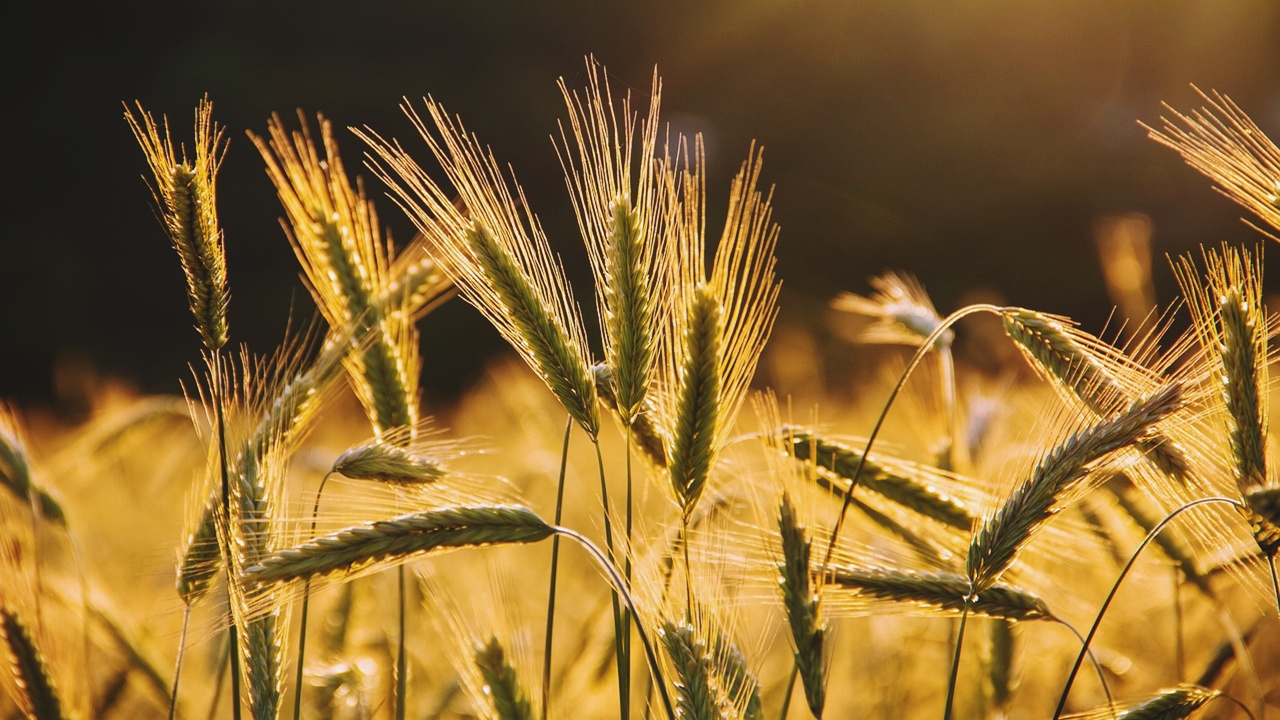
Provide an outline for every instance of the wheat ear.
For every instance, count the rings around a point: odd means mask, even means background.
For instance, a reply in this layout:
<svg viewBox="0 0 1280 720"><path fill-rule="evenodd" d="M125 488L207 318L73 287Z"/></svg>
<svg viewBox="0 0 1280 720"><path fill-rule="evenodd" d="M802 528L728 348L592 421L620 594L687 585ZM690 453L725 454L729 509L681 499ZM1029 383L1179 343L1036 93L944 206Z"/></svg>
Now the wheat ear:
<svg viewBox="0 0 1280 720"><path fill-rule="evenodd" d="M477 648L474 659L483 680L485 692L491 701L498 720L532 720L534 716L532 705L525 690L519 681L515 668L506 661L504 649L496 637L492 637L481 647Z"/></svg>
<svg viewBox="0 0 1280 720"><path fill-rule="evenodd" d="M840 590L850 591L858 597L913 605L928 613L939 612L958 615L964 611L967 603L969 614L1012 621L1054 619L1044 601L1028 592L1015 587L997 583L989 586L976 597L970 597L968 577L964 575L944 572L917 572L883 568L856 568L831 565L829 571L827 591L834 593L831 602L839 602Z"/></svg>
<svg viewBox="0 0 1280 720"><path fill-rule="evenodd" d="M246 570L246 579L259 583L288 581L341 573L346 575L436 550L499 544L513 544L537 542L551 536L555 530L530 510L517 506L461 506L436 509L363 524L309 540L299 545L274 552Z"/></svg>
<svg viewBox="0 0 1280 720"><path fill-rule="evenodd" d="M795 648L796 669L803 685L808 705L815 718L821 718L825 702L825 687L827 671L824 645L827 629L821 618L818 588L813 587L814 576L810 563L811 543L797 517L789 495L783 493L778 520L782 550L782 562L778 564L781 580L782 598Z"/></svg>
<svg viewBox="0 0 1280 720"><path fill-rule="evenodd" d="M1170 383L1152 395L1136 400L1126 409L1112 417L1080 430L1045 454L1027 479L1018 485L995 513L984 520L974 534L967 556L966 573L973 585L971 593L980 594L994 583L1013 561L1020 550L1055 514L1066 497L1074 492L1089 474L1094 463L1111 453L1133 444L1155 424L1182 406L1182 384Z"/></svg>
<svg viewBox="0 0 1280 720"><path fill-rule="evenodd" d="M151 115L138 106L138 117L126 107L125 118L142 148L154 177L153 192L164 227L178 253L186 277L189 303L198 330L206 347L212 351L223 347L228 340L227 307L229 302L223 234L218 224L216 209L215 179L225 152L222 129L212 122L212 107L207 97L200 101L195 112L196 135L193 158L177 159L165 120L162 132Z"/></svg>
<svg viewBox="0 0 1280 720"><path fill-rule="evenodd" d="M599 419L581 316L559 262L554 258L542 230L530 213L517 186L514 196L494 158L434 101L427 99L427 111L434 129L406 103L403 109L442 166L458 196L439 187L401 147L369 131L355 131L374 150L373 168L423 235L425 246L444 268L467 301L477 308L499 331L593 439L599 434Z"/></svg>
<svg viewBox="0 0 1280 720"><path fill-rule="evenodd" d="M698 638L692 625L666 620L660 630L660 637L677 676L673 680L676 689L678 717L694 720L713 720L719 716L712 676L713 659L706 645Z"/></svg>
<svg viewBox="0 0 1280 720"><path fill-rule="evenodd" d="M1218 691L1194 685L1182 685L1177 687L1159 691L1148 698L1090 711L1062 716L1064 720L1178 720L1189 717L1213 700L1222 694Z"/></svg>
<svg viewBox="0 0 1280 720"><path fill-rule="evenodd" d="M290 239L314 300L332 328L352 328L354 351L345 358L353 385L379 437L394 428L413 427L417 420L418 335L399 308L382 308L375 300L390 287L389 244L382 241L375 206L365 198L359 179L354 187L346 173L330 123L319 117L324 153L322 159L300 111L301 130L288 134L278 116L272 116L269 142L252 134L286 212ZM358 345L354 340L372 336Z"/></svg>
<svg viewBox="0 0 1280 720"><path fill-rule="evenodd" d="M1178 152L1186 163L1216 183L1219 192L1253 213L1276 230L1280 230L1280 147L1265 134L1258 125L1231 100L1215 91L1210 94L1195 90L1207 104L1189 115L1178 112L1168 105L1164 105L1174 118L1162 117L1162 128L1158 129L1143 125L1151 139Z"/></svg>
<svg viewBox="0 0 1280 720"><path fill-rule="evenodd" d="M29 633L25 624L8 607L0 607L0 634L4 642L5 655L12 677L12 683L7 683L13 698L27 717L56 720L64 717L60 698L43 656Z"/></svg>
<svg viewBox="0 0 1280 720"><path fill-rule="evenodd" d="M0 486L6 487L19 502L32 505L43 517L65 527L66 518L60 502L47 490L35 483L30 458L17 415L6 403L0 402Z"/></svg>
<svg viewBox="0 0 1280 720"><path fill-rule="evenodd" d="M659 469L665 469L667 461L666 452L667 442L660 427L654 421L656 411L651 398L647 397L642 411L634 416L631 422L630 431L632 441L651 465ZM612 373L607 363L598 363L592 367L598 397L607 407L620 414Z"/></svg>
<svg viewBox="0 0 1280 720"><path fill-rule="evenodd" d="M859 486L880 494L898 504L936 521L965 532L972 530L974 518L963 503L901 472L894 472L885 465L863 455L863 451L801 427L786 426L779 431L789 438L792 452L798 460L809 461L820 470L828 471L844 482L833 489L843 497L848 483L857 474Z"/></svg>
<svg viewBox="0 0 1280 720"><path fill-rule="evenodd" d="M1077 330L1064 319L1025 309L1009 308L1000 313L1005 332L1038 372L1057 387L1064 389L1080 401L1098 417L1108 417L1134 397L1115 370L1108 367L1106 360L1118 357L1117 352L1100 341ZM1190 465L1183 449L1160 431L1153 429L1138 440L1137 445L1158 470L1184 484L1190 474Z"/></svg>
<svg viewBox="0 0 1280 720"><path fill-rule="evenodd" d="M715 437L721 411L720 343L721 335L721 309L716 298L707 286L701 285L689 313L684 340L684 360L678 389L667 461L667 471L676 497L686 518L690 516L702 495L716 451Z"/></svg>
<svg viewBox="0 0 1280 720"><path fill-rule="evenodd" d="M331 471L352 479L369 480L396 485L420 485L434 482L445 476L446 470L438 459L394 443L376 439L345 450L333 464Z"/></svg>

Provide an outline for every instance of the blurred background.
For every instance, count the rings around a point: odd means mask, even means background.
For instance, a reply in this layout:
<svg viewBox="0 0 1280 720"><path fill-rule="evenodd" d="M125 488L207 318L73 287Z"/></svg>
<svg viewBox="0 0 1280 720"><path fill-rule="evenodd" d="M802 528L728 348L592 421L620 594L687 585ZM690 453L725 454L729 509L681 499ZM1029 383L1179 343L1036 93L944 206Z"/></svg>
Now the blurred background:
<svg viewBox="0 0 1280 720"><path fill-rule="evenodd" d="M322 113L339 127L367 126L427 155L398 106L430 94L456 114L515 171L590 312L590 279L551 137L564 112L556 78L580 87L588 53L605 65L614 91L646 95L655 66L663 79L663 116L675 130L705 134L711 231L717 232L731 177L755 140L764 147L764 182L773 185L783 292L780 331L835 369L848 361L826 305L840 291L868 293L868 278L892 267L917 275L944 314L980 297L1074 317L1087 331L1100 332L1115 306L1101 272L1096 237L1117 226L1150 239L1155 300L1167 304L1175 290L1167 259L1208 243L1257 241L1238 209L1171 151L1149 140L1139 121L1159 125L1163 101L1184 112L1202 105L1192 85L1229 95L1273 137L1280 140L1280 3L1275 0L1078 0L1068 3L997 0L804 1L598 2L316 2L98 3L70 11L58 4L34 4L18 33L35 33L35 50L10 71L12 109L3 115L12 163L5 252L0 265L0 398L74 417L106 383L149 393L177 393L201 351L187 308L180 266L153 212L145 161L122 116L126 102L168 117L173 135L189 142L195 104L206 93L231 142L217 187L229 259L232 339L264 353L282 339L289 317L309 318L311 306L280 223L280 206L246 131L264 135L270 114ZM422 321L425 402L449 403L470 386L503 342L472 308L454 300ZM390 201L381 201L380 213L399 245L411 239L412 227ZM348 166L357 168L363 147L346 131L338 135ZM371 196L384 189L366 173Z"/></svg>

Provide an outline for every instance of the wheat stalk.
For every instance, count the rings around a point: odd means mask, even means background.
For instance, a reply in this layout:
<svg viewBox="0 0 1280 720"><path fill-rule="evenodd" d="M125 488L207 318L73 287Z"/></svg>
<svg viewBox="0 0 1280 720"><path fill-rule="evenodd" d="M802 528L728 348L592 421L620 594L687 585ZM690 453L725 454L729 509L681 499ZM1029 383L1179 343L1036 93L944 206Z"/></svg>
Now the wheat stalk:
<svg viewBox="0 0 1280 720"><path fill-rule="evenodd" d="M196 138L192 158L177 159L165 120L161 132L152 116L138 105L138 117L126 107L125 118L142 148L154 177L153 193L163 225L179 257L186 277L189 303L198 330L206 347L212 351L223 347L228 340L227 307L229 302L223 234L217 221L215 182L226 149L222 129L212 122L212 107L207 97L200 101L195 112Z"/></svg>
<svg viewBox="0 0 1280 720"><path fill-rule="evenodd" d="M247 580L260 583L303 579L339 573L347 575L440 549L537 542L551 536L555 530L530 510L517 506L460 506L435 509L362 524L312 539L298 545L271 553L245 571Z"/></svg>
<svg viewBox="0 0 1280 720"><path fill-rule="evenodd" d="M970 544L966 564L967 576L973 584L972 594L979 595L994 583L1011 563L1022 548L1055 514L1066 497L1073 493L1091 471L1093 463L1116 451L1133 444L1156 423L1182 406L1182 384L1170 383L1152 395L1136 400L1126 409L1112 417L1089 426L1075 433L1044 455L1028 478L1018 485L995 513L982 521Z"/></svg>
<svg viewBox="0 0 1280 720"><path fill-rule="evenodd" d="M1280 230L1280 148L1262 131L1260 127L1229 98L1215 91L1211 95L1195 90L1207 104L1187 115L1163 104L1174 118L1162 117L1162 128L1158 129L1142 124L1151 139L1178 152L1186 163L1216 183L1219 192L1253 213L1276 230Z"/></svg>

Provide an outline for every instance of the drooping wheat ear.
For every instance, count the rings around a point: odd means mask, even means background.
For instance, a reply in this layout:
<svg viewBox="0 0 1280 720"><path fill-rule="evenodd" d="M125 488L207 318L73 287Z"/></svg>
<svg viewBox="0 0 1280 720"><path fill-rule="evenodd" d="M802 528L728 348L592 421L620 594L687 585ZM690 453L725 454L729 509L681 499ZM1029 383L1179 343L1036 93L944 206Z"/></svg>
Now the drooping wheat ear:
<svg viewBox="0 0 1280 720"><path fill-rule="evenodd" d="M719 717L715 690L713 686L712 670L713 660L704 642L698 638L692 625L667 620L663 622L659 635L676 674L673 680L677 696L677 712L679 717L694 720L713 720Z"/></svg>
<svg viewBox="0 0 1280 720"><path fill-rule="evenodd" d="M1161 117L1163 129L1156 129L1142 124L1151 139L1174 150L1192 167L1217 183L1217 190L1256 215L1274 229L1280 230L1280 148L1231 100L1214 90L1211 95L1195 89L1207 104L1188 116L1178 112L1168 105L1163 105L1175 118Z"/></svg>
<svg viewBox="0 0 1280 720"><path fill-rule="evenodd" d="M716 452L716 433L721 407L720 347L721 333L721 308L709 287L701 284L689 312L684 341L684 363L681 374L666 465L673 490L686 518L693 512L703 492Z"/></svg>
<svg viewBox="0 0 1280 720"><path fill-rule="evenodd" d="M1007 309L1001 314L1005 332L1041 376L1058 388L1066 391L1081 402L1098 417L1109 417L1135 397L1134 383L1139 380L1134 373L1122 371L1122 354L1115 349L1075 328L1069 320L1025 309ZM1183 448L1159 430L1153 429L1136 444L1158 470L1184 484L1190 474L1190 465Z"/></svg>
<svg viewBox="0 0 1280 720"><path fill-rule="evenodd" d="M402 107L443 168L458 198L443 189L395 142L389 142L369 130L355 132L373 149L372 167L420 231L430 254L440 262L463 296L493 324L591 437L598 436L599 419L581 315L559 262L554 257L539 224L529 211L518 185L514 196L494 157L437 103L429 98L425 100L433 130L407 102Z"/></svg>
<svg viewBox="0 0 1280 720"><path fill-rule="evenodd" d="M824 644L827 629L820 613L818 588L814 587L810 559L811 545L804 529L799 523L789 494L783 493L779 514L779 526L783 559L779 566L783 602L796 651L795 656L796 667L803 686L808 705L815 718L821 718L825 703L825 687L827 672Z"/></svg>
<svg viewBox="0 0 1280 720"><path fill-rule="evenodd" d="M661 428L653 422L656 411L650 395L643 404L642 410L633 417L630 428L632 440L649 463L660 470L665 470L667 461L666 452L667 441L664 437ZM606 363L597 363L592 368L598 397L611 409L620 414L614 389L612 372Z"/></svg>
<svg viewBox="0 0 1280 720"><path fill-rule="evenodd" d="M370 480L398 485L417 485L435 482L446 474L446 470L437 458L430 457L403 446L376 439L351 448L342 453L332 466L332 471L353 479Z"/></svg>
<svg viewBox="0 0 1280 720"><path fill-rule="evenodd" d="M1280 488L1269 488L1248 493L1244 497L1246 512L1254 537L1262 550L1269 556L1275 556L1280 549Z"/></svg>
<svg viewBox="0 0 1280 720"><path fill-rule="evenodd" d="M964 503L936 489L928 484L894 470L868 457L860 450L802 427L787 426L779 430L790 439L791 449L797 459L813 463L819 470L819 475L831 474L843 482L829 479L838 494L843 496L856 473L858 484L928 518L968 533L973 527L974 518Z"/></svg>
<svg viewBox="0 0 1280 720"><path fill-rule="evenodd" d="M831 302L831 308L872 318L874 322L859 334L861 340L871 343L918 345L939 328L943 321L923 287L913 275L899 272L887 272L868 281L876 291L869 297L849 292L840 293ZM949 346L954 339L954 333L949 328L939 336L935 344L939 347Z"/></svg>
<svg viewBox="0 0 1280 720"><path fill-rule="evenodd" d="M973 586L971 592L978 596L995 583L1025 545L1084 485L1096 462L1116 451L1133 445L1155 424L1183 406L1182 384L1173 382L1151 395L1136 400L1126 409L1111 417L1079 430L1044 455L1029 476L1018 485L995 513L982 521L970 544L966 564L966 573Z"/></svg>
<svg viewBox="0 0 1280 720"><path fill-rule="evenodd" d="M517 506L463 506L436 509L363 524L310 540L294 547L274 552L246 571L247 579L258 582L275 582L308 578L338 573L350 574L374 567L397 562L435 550L499 544L516 544L536 542L551 536L555 530L530 510Z"/></svg>
<svg viewBox="0 0 1280 720"><path fill-rule="evenodd" d="M860 568L832 565L829 569L829 601L838 604L841 590L850 591L858 598L888 601L913 606L925 613L962 614L968 601L969 614L1012 621L1028 621L1054 618L1044 601L1029 592L1004 584L993 584L971 599L969 579L964 575L945 572L918 572L884 568Z"/></svg>
<svg viewBox="0 0 1280 720"><path fill-rule="evenodd" d="M1220 696L1221 692L1194 685L1182 685L1177 687L1160 691L1143 700L1131 701L1089 711L1061 716L1065 720L1178 720L1191 716L1211 701Z"/></svg>
<svg viewBox="0 0 1280 720"><path fill-rule="evenodd" d="M64 717L62 703L44 658L23 621L7 607L0 607L0 637L2 637L10 678L5 684L11 697L27 717L56 720Z"/></svg>
<svg viewBox="0 0 1280 720"><path fill-rule="evenodd" d="M189 302L198 330L206 347L212 351L223 347L228 340L227 307L229 302L223 234L218 224L216 209L215 179L226 149L222 129L212 122L212 105L206 96L198 103L195 115L194 158L188 159L184 151L180 162L175 155L166 119L161 132L152 116L138 104L138 116L126 106L125 118L142 148L154 177L153 192L162 223L179 257L186 277Z"/></svg>
<svg viewBox="0 0 1280 720"><path fill-rule="evenodd" d="M534 717L532 705L524 688L520 682L514 667L507 662L503 647L496 636L490 638L485 644L476 650L474 659L483 679L485 692L492 704L497 720L530 720Z"/></svg>
<svg viewBox="0 0 1280 720"><path fill-rule="evenodd" d="M418 333L399 307L382 308L377 301L391 287L390 244L382 241L375 205L366 199L358 178L354 187L347 175L330 123L319 117L324 153L322 159L312 138L304 116L299 112L301 130L289 134L278 116L271 117L269 142L252 134L287 214L287 231L316 305L332 329L350 328L353 351L344 358L354 388L379 437L394 428L413 427L418 419Z"/></svg>
<svg viewBox="0 0 1280 720"><path fill-rule="evenodd" d="M34 482L32 466L23 432L16 413L7 403L0 402L0 486L7 488L20 503L33 505L42 517L65 527L66 519L61 504L51 493Z"/></svg>
<svg viewBox="0 0 1280 720"><path fill-rule="evenodd" d="M655 160L660 84L655 72L648 114L639 127L639 148L636 144L637 128L629 94L623 98L620 112L615 110L612 94L598 64L587 58L588 83L584 96L569 90L562 79L559 84L569 112L569 131L562 124L557 148L580 229L588 248L604 334L605 357L614 374L618 411L624 425L631 425L642 409L655 367L655 317L662 315L663 292L660 283L664 280L661 215Z"/></svg>

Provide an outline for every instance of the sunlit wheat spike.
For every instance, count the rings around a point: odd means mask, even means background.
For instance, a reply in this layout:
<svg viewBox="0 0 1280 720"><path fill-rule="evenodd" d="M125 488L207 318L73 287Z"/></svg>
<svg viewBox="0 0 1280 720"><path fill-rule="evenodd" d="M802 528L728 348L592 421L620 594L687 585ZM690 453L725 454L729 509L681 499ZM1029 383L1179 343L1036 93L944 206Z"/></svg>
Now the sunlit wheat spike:
<svg viewBox="0 0 1280 720"><path fill-rule="evenodd" d="M350 574L380 564L399 561L440 549L537 542L551 536L555 530L530 510L517 506L462 506L436 509L350 527L273 553L245 571L247 579L258 582L286 581L340 573Z"/></svg>
<svg viewBox="0 0 1280 720"><path fill-rule="evenodd" d="M370 480L399 485L415 485L435 482L446 474L446 470L439 460L399 445L376 439L345 450L333 464L332 471L353 479Z"/></svg>
<svg viewBox="0 0 1280 720"><path fill-rule="evenodd" d="M673 281L671 314L663 337L659 343L657 420L668 438L668 471L678 500L687 513L702 486L707 482L701 467L712 468L734 425L776 316L779 286L774 274L777 225L771 221L770 196L758 190L761 158L755 147L733 181L725 227L716 250L709 278L705 268L705 180L699 139L691 165L687 155L664 165L664 191L670 210L670 250ZM714 378L714 407L710 382Z"/></svg>
<svg viewBox="0 0 1280 720"><path fill-rule="evenodd" d="M1195 90L1207 104L1187 115L1164 105L1174 118L1162 117L1162 128L1158 129L1143 125L1151 139L1174 150L1192 167L1216 183L1218 191L1253 213L1276 230L1280 230L1280 147L1265 135L1259 126L1230 99L1216 91L1207 93Z"/></svg>
<svg viewBox="0 0 1280 720"><path fill-rule="evenodd" d="M1105 707L1081 713L1074 713L1062 716L1066 720L1177 720L1191 716L1222 693L1195 685L1182 685L1177 687L1159 691L1146 699L1120 703L1116 703L1115 707Z"/></svg>
<svg viewBox="0 0 1280 720"><path fill-rule="evenodd" d="M965 610L967 601L970 614L1011 621L1028 621L1054 618L1045 602L1031 593L1012 586L995 583L976 595L970 598L970 582L966 575L943 572L919 572L882 568L860 568L832 565L829 569L828 583L823 591L839 597L841 590L852 592L856 597L903 603L916 606L925 613L959 614Z"/></svg>
<svg viewBox="0 0 1280 720"><path fill-rule="evenodd" d="M624 424L630 425L640 411L651 381L655 359L655 317L661 314L664 251L660 248L664 238L655 162L660 84L655 72L647 118L640 122L637 147L637 123L628 92L618 110L600 65L587 58L588 83L584 94L569 90L562 79L559 85L569 112L569 129L561 126L558 150L580 230L586 243L594 277L603 329L605 356L614 373L618 409Z"/></svg>
<svg viewBox="0 0 1280 720"><path fill-rule="evenodd" d="M1061 508L1062 503L1075 492L1090 473L1095 463L1111 453L1132 445L1155 424L1180 408L1183 402L1182 384L1175 382L1148 396L1135 400L1126 410L1076 432L1044 455L1029 476L1017 486L994 515L984 519L974 535L968 551L966 570L975 594L980 594L998 580L1024 546Z"/></svg>
<svg viewBox="0 0 1280 720"><path fill-rule="evenodd" d="M875 321L859 335L863 341L873 343L918 345L940 327L943 321L923 287L913 275L900 272L886 272L869 280L875 291L870 297L848 292L840 293L830 304L835 309L868 317ZM936 342L938 346L950 346L955 334L949 329L941 334Z"/></svg>
<svg viewBox="0 0 1280 720"><path fill-rule="evenodd" d="M862 451L830 438L824 437L802 427L787 426L781 430L790 438L791 449L797 459L811 462L820 469L828 471L844 481L835 487L842 496L856 472L858 484L920 514L967 533L972 529L974 518L962 502L922 482L890 469L870 458L865 458ZM862 465L858 472L860 460Z"/></svg>
<svg viewBox="0 0 1280 720"><path fill-rule="evenodd" d="M1225 410L1225 420L1233 457L1236 484L1242 494L1264 486L1267 478L1265 456L1268 414L1266 405L1268 324L1261 294L1262 272L1261 251L1255 258L1245 249L1224 246L1218 252L1202 251L1205 270L1203 279L1190 258L1184 256L1175 266L1176 275L1188 303L1195 329Z"/></svg>
<svg viewBox="0 0 1280 720"><path fill-rule="evenodd" d="M477 224L466 236L474 258L492 284L491 286L510 313L510 321L540 373L560 402L592 437L598 434L599 424L593 377L590 373L580 346L574 345L559 318L542 303L510 253L495 238L487 228Z"/></svg>
<svg viewBox="0 0 1280 720"><path fill-rule="evenodd" d="M366 199L358 179L354 186L346 173L330 123L319 117L324 154L322 158L303 115L299 112L301 129L290 134L277 115L269 123L270 141L251 135L262 156L286 212L290 239L315 302L332 329L351 328L353 348L345 360L354 388L379 436L398 427L412 427L417 420L418 335L407 318L396 308L382 308L377 301L390 288L389 245L382 240L375 205Z"/></svg>
<svg viewBox="0 0 1280 720"><path fill-rule="evenodd" d="M431 126L406 102L402 107L447 175L454 191L445 191L395 142L388 142L371 131L355 131L373 150L373 172L384 181L422 235L426 248L452 278L463 297L483 314L548 386L577 422L594 438L600 428L581 315L561 266L551 252L548 242L517 186L514 194L493 156L435 101L425 100Z"/></svg>
<svg viewBox="0 0 1280 720"><path fill-rule="evenodd" d="M651 397L647 397L642 411L633 417L630 428L632 441L647 460L656 468L665 469L667 461L666 452L666 441L661 430L654 422L655 411ZM597 363L592 369L598 397L613 411L619 412L614 388L612 372L606 363Z"/></svg>
<svg viewBox="0 0 1280 720"><path fill-rule="evenodd" d="M659 636L677 676L673 679L677 696L677 712L679 717L694 720L713 720L719 716L712 675L713 660L704 642L697 637L695 630L691 625L667 620L661 626Z"/></svg>
<svg viewBox="0 0 1280 720"><path fill-rule="evenodd" d="M474 660L484 682L484 689L492 704L497 720L530 720L534 717L532 705L525 689L521 684L514 667L507 662L503 646L496 637L491 637L487 642L476 650Z"/></svg>
<svg viewBox="0 0 1280 720"><path fill-rule="evenodd" d="M744 720L763 720L763 710L759 681L747 658L727 634L722 631L714 631L711 640L711 650L719 671L719 682L725 702L737 710L734 717L740 717Z"/></svg>
<svg viewBox="0 0 1280 720"><path fill-rule="evenodd" d="M796 667L804 689L807 703L815 717L821 718L825 704L826 662L824 647L826 628L820 614L818 590L813 585L813 575L810 563L811 544L803 528L799 523L789 495L783 493L778 519L783 559L779 566L783 602L795 648Z"/></svg>
<svg viewBox="0 0 1280 720"><path fill-rule="evenodd" d="M207 96L198 103L195 113L195 140L192 158L188 159L184 148L181 161L177 159L166 120L161 131L151 115L138 105L138 115L126 107L125 118L142 148L154 177L152 188L162 223L179 257L186 277L189 303L198 330L206 347L212 350L223 347L228 339L227 310L229 302L223 234L218 222L216 208L215 179L226 150L222 129L212 122L212 106Z"/></svg>
<svg viewBox="0 0 1280 720"><path fill-rule="evenodd" d="M687 518L694 510L705 486L715 454L716 431L721 409L720 345L721 335L721 309L710 289L704 285L699 288L696 300L690 309L684 346L685 361L681 372L667 458L667 469L677 500Z"/></svg>
<svg viewBox="0 0 1280 720"><path fill-rule="evenodd" d="M60 502L47 490L39 486L33 479L32 464L23 431L16 412L6 403L0 401L0 485L9 490L22 505L32 504L42 517L65 527L66 519Z"/></svg>
<svg viewBox="0 0 1280 720"><path fill-rule="evenodd" d="M1077 398L1099 417L1106 417L1114 413L1137 394L1128 383L1132 378L1120 378L1115 360L1118 351L1104 345L1101 341L1078 330L1065 319L1014 307L1002 312L1002 322L1006 333L1042 377ZM1152 430L1137 443L1144 454L1160 471L1184 483L1190 471L1190 464L1183 450L1172 440L1157 430Z"/></svg>
<svg viewBox="0 0 1280 720"><path fill-rule="evenodd" d="M5 657L11 676L5 684L12 698L28 718L57 720L64 717L62 703L43 656L23 621L7 607L0 607L0 635L4 645Z"/></svg>

